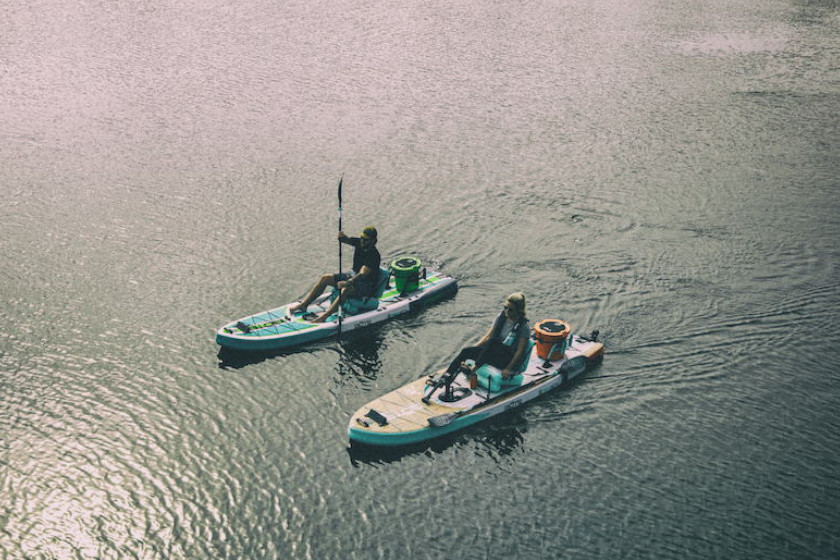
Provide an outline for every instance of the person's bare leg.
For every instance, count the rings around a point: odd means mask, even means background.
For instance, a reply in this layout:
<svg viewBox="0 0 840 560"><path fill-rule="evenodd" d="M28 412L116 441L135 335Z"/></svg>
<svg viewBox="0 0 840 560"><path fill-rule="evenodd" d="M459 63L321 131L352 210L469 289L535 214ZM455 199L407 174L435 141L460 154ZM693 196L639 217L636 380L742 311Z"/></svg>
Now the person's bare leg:
<svg viewBox="0 0 840 560"><path fill-rule="evenodd" d="M342 290L340 296L333 301L329 308L320 315L310 322L317 323L324 322L328 317L334 313L340 304L346 290Z"/></svg>
<svg viewBox="0 0 840 560"><path fill-rule="evenodd" d="M310 304L319 296L321 295L328 286L334 285L334 279L332 274L325 274L318 280L308 294L300 303L291 305L289 308L289 313L293 314L298 311L305 311Z"/></svg>
<svg viewBox="0 0 840 560"><path fill-rule="evenodd" d="M341 291L338 298L333 301L329 308L310 322L317 323L323 322L336 311L341 302L345 301L349 298L354 296L355 292L353 286L343 288Z"/></svg>

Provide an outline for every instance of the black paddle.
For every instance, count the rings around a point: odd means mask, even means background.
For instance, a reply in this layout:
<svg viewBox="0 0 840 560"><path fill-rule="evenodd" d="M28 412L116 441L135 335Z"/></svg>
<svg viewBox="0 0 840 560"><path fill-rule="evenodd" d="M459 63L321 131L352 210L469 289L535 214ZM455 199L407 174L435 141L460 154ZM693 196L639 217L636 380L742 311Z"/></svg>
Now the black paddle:
<svg viewBox="0 0 840 560"><path fill-rule="evenodd" d="M342 197L343 175L342 173L338 186L338 228L339 234L342 230ZM338 324L338 337L340 341L343 316L341 304L341 294L339 290ZM342 243L339 239L339 278L342 272Z"/></svg>
<svg viewBox="0 0 840 560"><path fill-rule="evenodd" d="M342 175L339 182L338 189L338 231L341 232L342 230L342 195L343 179L343 175ZM339 273L343 272L342 271L342 244L339 240Z"/></svg>
<svg viewBox="0 0 840 560"><path fill-rule="evenodd" d="M449 424L462 414L462 412L451 412L428 418L428 424L432 427L443 427Z"/></svg>

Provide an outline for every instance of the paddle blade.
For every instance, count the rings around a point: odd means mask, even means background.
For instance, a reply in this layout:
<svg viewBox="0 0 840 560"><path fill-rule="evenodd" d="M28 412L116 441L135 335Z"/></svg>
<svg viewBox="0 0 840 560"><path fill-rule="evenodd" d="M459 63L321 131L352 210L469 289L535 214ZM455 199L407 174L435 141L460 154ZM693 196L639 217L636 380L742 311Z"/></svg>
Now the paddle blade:
<svg viewBox="0 0 840 560"><path fill-rule="evenodd" d="M452 412L428 418L428 424L432 427L438 428L443 427L448 425L458 417L458 412Z"/></svg>

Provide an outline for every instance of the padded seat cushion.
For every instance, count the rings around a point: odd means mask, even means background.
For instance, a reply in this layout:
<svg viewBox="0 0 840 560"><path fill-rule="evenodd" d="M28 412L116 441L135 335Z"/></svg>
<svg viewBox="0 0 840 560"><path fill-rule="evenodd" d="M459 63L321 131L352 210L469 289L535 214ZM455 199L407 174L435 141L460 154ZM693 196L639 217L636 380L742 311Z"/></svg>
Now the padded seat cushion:
<svg viewBox="0 0 840 560"><path fill-rule="evenodd" d="M342 304L342 310L348 315L353 315L377 309L379 302L378 298L382 296L388 287L388 282L390 275L389 271L384 268L380 268L376 288L373 296L361 298L350 298Z"/></svg>

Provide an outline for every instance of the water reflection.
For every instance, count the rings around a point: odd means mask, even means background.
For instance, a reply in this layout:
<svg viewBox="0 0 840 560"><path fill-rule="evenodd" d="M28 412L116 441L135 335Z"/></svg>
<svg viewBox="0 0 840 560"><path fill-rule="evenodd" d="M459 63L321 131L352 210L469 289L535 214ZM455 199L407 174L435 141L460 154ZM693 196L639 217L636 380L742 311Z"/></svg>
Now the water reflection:
<svg viewBox="0 0 840 560"><path fill-rule="evenodd" d="M313 345L320 344L317 342L304 347L278 350L250 351L243 351L222 347L219 351L217 355L219 361L218 365L219 369L239 369L275 358L305 352L311 352ZM322 344L329 344L328 340L320 343Z"/></svg>
<svg viewBox="0 0 840 560"><path fill-rule="evenodd" d="M349 378L361 378L369 380L375 380L382 367L380 356L380 350L388 349L381 331L374 327L358 333L352 333L342 339L341 348L341 358L338 364L338 372L340 379Z"/></svg>
<svg viewBox="0 0 840 560"><path fill-rule="evenodd" d="M822 25L830 21L830 19L836 16L836 12L840 9L840 3L836 2L826 2L823 0L797 0L793 4L796 8L791 18L794 23L802 23L808 25Z"/></svg>

